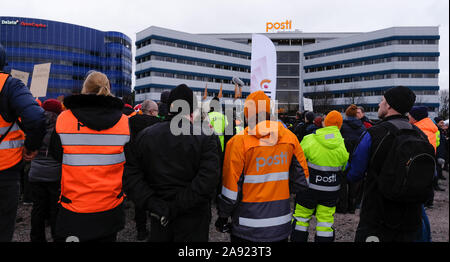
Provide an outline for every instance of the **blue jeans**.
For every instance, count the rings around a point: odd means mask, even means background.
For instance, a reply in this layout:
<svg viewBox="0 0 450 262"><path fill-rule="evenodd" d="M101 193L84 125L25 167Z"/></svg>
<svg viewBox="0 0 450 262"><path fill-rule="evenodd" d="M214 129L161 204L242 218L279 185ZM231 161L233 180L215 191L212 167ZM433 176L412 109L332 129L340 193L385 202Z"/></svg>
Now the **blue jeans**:
<svg viewBox="0 0 450 262"><path fill-rule="evenodd" d="M419 230L418 235L416 242L431 242L431 230L429 220L424 208L423 204L422 206L422 226Z"/></svg>

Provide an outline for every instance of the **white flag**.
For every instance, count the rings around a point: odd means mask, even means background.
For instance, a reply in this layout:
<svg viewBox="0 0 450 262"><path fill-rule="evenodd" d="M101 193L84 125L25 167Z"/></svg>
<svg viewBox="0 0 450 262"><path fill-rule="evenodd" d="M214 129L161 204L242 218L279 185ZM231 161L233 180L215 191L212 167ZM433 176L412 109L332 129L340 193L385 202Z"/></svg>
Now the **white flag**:
<svg viewBox="0 0 450 262"><path fill-rule="evenodd" d="M263 35L253 34L252 37L251 65L251 76L250 93L255 92L261 90L265 92L272 100L276 100L276 79L277 75L276 54L275 46L270 39Z"/></svg>

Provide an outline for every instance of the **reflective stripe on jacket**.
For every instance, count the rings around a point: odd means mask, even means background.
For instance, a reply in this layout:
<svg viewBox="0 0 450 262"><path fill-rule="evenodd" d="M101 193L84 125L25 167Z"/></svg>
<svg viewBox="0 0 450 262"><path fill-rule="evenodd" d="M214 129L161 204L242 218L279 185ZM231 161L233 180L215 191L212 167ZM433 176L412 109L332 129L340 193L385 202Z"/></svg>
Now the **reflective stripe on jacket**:
<svg viewBox="0 0 450 262"><path fill-rule="evenodd" d="M74 116L70 109L61 113L57 120L56 127L56 133L60 136L63 152L61 186L61 191L60 202L63 207L71 211L79 213L92 213L110 210L114 208L123 202L122 183L122 177L125 161L124 150L124 146L129 140L130 134L127 115L123 115L117 123L112 127L106 130L96 131L85 126Z"/></svg>
<svg viewBox="0 0 450 262"><path fill-rule="evenodd" d="M21 130L16 122L11 123L5 121L0 114L0 138L9 130L8 134L4 138L0 143L0 171L5 170L19 163L22 159L22 155L25 136L22 130ZM9 75L4 73L0 73L0 92L1 92Z"/></svg>
<svg viewBox="0 0 450 262"><path fill-rule="evenodd" d="M285 239L289 236L291 229L291 223L292 215L290 207L290 193L294 193L307 188L308 167L301 147L295 135L278 122L270 121L265 121L258 124L254 130L245 129L242 135L235 136L228 142L225 154L223 173L223 187L219 202L219 216L224 217L232 216L232 234L251 241L277 241ZM290 182L292 188L294 192L290 192Z"/></svg>

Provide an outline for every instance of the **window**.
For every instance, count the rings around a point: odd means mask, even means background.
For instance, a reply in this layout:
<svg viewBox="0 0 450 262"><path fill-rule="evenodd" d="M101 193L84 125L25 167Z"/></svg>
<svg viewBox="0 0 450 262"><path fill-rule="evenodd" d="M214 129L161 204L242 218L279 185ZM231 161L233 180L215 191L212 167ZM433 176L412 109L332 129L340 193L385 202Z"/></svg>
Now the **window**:
<svg viewBox="0 0 450 262"><path fill-rule="evenodd" d="M277 52L277 63L299 63L299 52L287 52L281 51L283 52Z"/></svg>
<svg viewBox="0 0 450 262"><path fill-rule="evenodd" d="M299 66L297 65L277 65L277 74L280 76L299 76Z"/></svg>

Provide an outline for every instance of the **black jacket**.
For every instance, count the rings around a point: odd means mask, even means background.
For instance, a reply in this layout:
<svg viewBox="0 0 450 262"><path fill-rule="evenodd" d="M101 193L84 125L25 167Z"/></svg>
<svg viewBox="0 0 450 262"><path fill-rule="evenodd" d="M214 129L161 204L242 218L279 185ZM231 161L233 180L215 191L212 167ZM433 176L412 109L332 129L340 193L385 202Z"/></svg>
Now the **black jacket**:
<svg viewBox="0 0 450 262"><path fill-rule="evenodd" d="M390 120L399 119L408 123L408 118L400 115L394 115L384 119L366 131L370 134L371 140L370 157L373 158L373 162L369 162L366 180L364 186L364 194L360 216L360 226L367 226L380 229L389 230L397 232L405 232L417 230L422 222L421 219L422 215L421 204L408 204L391 201L383 197L378 188L376 177L380 172L382 166L385 161L389 161L386 157L391 147L394 137L388 135L382 143L383 139L390 130L390 126L386 122ZM374 154L378 147L378 153L374 156ZM423 135L425 140L426 135Z"/></svg>
<svg viewBox="0 0 450 262"><path fill-rule="evenodd" d="M353 150L357 144L361 136L366 129L363 124L362 121L356 118L355 118L350 117L344 120L343 119L343 123L341 127L340 132L344 140L347 151L351 154Z"/></svg>
<svg viewBox="0 0 450 262"><path fill-rule="evenodd" d="M125 216L122 204L110 210L96 213L76 213L66 209L61 206L58 215L56 225L56 239L63 242L67 236L77 236L81 241L95 239L111 235L123 229L125 222ZM117 98L108 96L86 95L74 95L65 98L64 103L65 107L71 111L81 124L86 126L91 129L99 131L111 128L119 121L122 116L123 102ZM62 161L63 152L59 135L54 131L51 137L49 150L53 157L60 162Z"/></svg>
<svg viewBox="0 0 450 262"><path fill-rule="evenodd" d="M123 180L125 193L138 207L143 208L162 216L169 216L170 220L199 208L204 210L204 206L209 206L217 185L219 176L219 156L217 146L217 136L203 134L193 135L194 126L189 125L191 133L184 135L174 135L171 131L171 122L168 118L166 121L152 125L139 133L136 139L126 152L126 161Z"/></svg>
<svg viewBox="0 0 450 262"><path fill-rule="evenodd" d="M141 115L139 114L138 114L130 118L129 119L129 123L131 134L131 140L135 140L134 139L140 131L156 123L160 122L160 119L157 117L144 114Z"/></svg>

